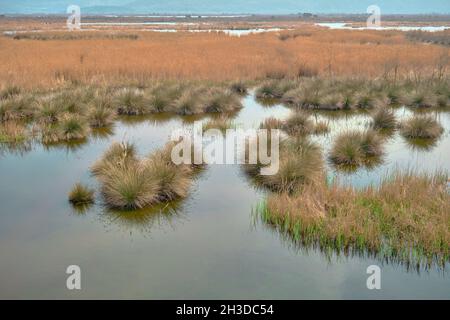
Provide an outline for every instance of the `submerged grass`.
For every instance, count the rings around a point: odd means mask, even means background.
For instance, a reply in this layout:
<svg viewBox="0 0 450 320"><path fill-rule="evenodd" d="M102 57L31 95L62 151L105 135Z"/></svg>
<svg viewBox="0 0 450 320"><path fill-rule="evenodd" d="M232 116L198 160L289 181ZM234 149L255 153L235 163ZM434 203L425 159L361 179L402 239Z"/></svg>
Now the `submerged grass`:
<svg viewBox="0 0 450 320"><path fill-rule="evenodd" d="M411 171L403 172L398 171L384 178L378 186L370 186L360 190L350 187L346 187L334 182L329 185L323 182L318 184L310 184L293 194L282 193L269 195L266 201L260 204L256 210L262 221L274 227L300 246L307 247L317 247L328 253L332 252L348 254L370 254L381 258L404 263L415 266L436 264L443 266L450 258L450 195L448 191L446 174L438 173L432 175L415 174Z"/></svg>

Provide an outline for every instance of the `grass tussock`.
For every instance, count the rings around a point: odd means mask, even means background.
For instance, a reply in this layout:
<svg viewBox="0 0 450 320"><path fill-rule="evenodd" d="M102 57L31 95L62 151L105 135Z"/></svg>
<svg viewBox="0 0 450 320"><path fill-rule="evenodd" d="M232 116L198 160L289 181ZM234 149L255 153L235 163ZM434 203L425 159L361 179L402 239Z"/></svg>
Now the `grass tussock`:
<svg viewBox="0 0 450 320"><path fill-rule="evenodd" d="M26 126L20 123L15 122L11 121L7 121L9 122L0 123L0 143L16 144L24 142L28 140L28 134Z"/></svg>
<svg viewBox="0 0 450 320"><path fill-rule="evenodd" d="M329 155L329 160L335 165L341 167L357 167L363 165L369 165L383 156L382 139L375 131L369 130L363 132L355 131L350 131L340 134L335 140Z"/></svg>
<svg viewBox="0 0 450 320"><path fill-rule="evenodd" d="M116 117L116 112L113 107L113 103L112 100L105 96L101 96L96 98L90 102L91 105L88 112L87 117L90 126L94 128L103 128L108 127L112 125Z"/></svg>
<svg viewBox="0 0 450 320"><path fill-rule="evenodd" d="M372 128L373 128L377 130L379 129L383 130L390 130L395 129L397 125L397 121L395 115L395 113L391 110L387 108L380 108L374 111L372 115Z"/></svg>
<svg viewBox="0 0 450 320"><path fill-rule="evenodd" d="M294 112L285 120L283 124L283 128L288 134L293 135L307 135L313 133L315 128L314 123L310 118L309 114L301 112Z"/></svg>
<svg viewBox="0 0 450 320"><path fill-rule="evenodd" d="M257 99L281 99L285 93L294 88L296 84L293 80L270 80L265 82L260 86L257 89L255 94Z"/></svg>
<svg viewBox="0 0 450 320"><path fill-rule="evenodd" d="M42 126L41 135L42 133L42 143L48 144L78 140L82 140L86 139L89 133L89 128L86 122L81 118L77 116L73 115L68 115L63 118L60 122L53 124L47 124Z"/></svg>
<svg viewBox="0 0 450 320"><path fill-rule="evenodd" d="M11 98L18 95L22 92L22 89L19 87L14 85L10 86L12 85L8 86L2 90L0 92L0 100L7 99Z"/></svg>
<svg viewBox="0 0 450 320"><path fill-rule="evenodd" d="M433 175L417 174L410 172L396 172L384 178L378 186L371 186L358 190L354 188L342 186L335 182L328 186L324 183L307 186L297 193L291 195L284 193L270 195L266 201L257 207L257 212L262 221L274 227L300 246L307 247L318 247L325 252L334 252L352 255L369 253L378 257L415 266L437 264L441 266L450 260L450 195L447 188L447 175L439 173Z"/></svg>
<svg viewBox="0 0 450 320"><path fill-rule="evenodd" d="M133 88L124 88L116 95L115 100L115 104L118 114L123 115L144 115L150 113L149 105L145 98L144 94L141 90Z"/></svg>
<svg viewBox="0 0 450 320"><path fill-rule="evenodd" d="M88 205L94 203L94 190L91 189L85 186L80 183L77 183L70 192L68 197L69 199L70 204L71 203L75 206L83 206Z"/></svg>
<svg viewBox="0 0 450 320"><path fill-rule="evenodd" d="M257 185L273 191L290 193L304 186L318 181L323 178L323 170L324 166L321 148L316 144L306 139L300 138L291 138L283 141L280 145L279 171L273 175L261 175L260 170L263 166L261 163L244 165L244 170L254 181Z"/></svg>
<svg viewBox="0 0 450 320"><path fill-rule="evenodd" d="M431 116L425 116L414 116L407 120L403 121L400 125L400 132L405 138L414 139L436 139L440 137L444 130L442 126Z"/></svg>
<svg viewBox="0 0 450 320"><path fill-rule="evenodd" d="M248 86L242 81L236 81L238 82L233 82L230 87L231 91L240 95L246 95L248 92Z"/></svg>
<svg viewBox="0 0 450 320"><path fill-rule="evenodd" d="M0 100L0 121L19 120L28 120L34 118L35 108L35 101L31 95L25 94L16 94L12 95L8 95L8 99Z"/></svg>
<svg viewBox="0 0 450 320"><path fill-rule="evenodd" d="M193 167L186 165L176 165L171 162L171 152L173 144L170 143L160 150L143 159L139 159L136 154L134 145L127 143L114 143L105 153L101 159L95 163L91 169L92 174L97 177L101 185L101 191L105 204L112 209L129 210L139 209L174 200L186 197L190 186L192 182Z"/></svg>

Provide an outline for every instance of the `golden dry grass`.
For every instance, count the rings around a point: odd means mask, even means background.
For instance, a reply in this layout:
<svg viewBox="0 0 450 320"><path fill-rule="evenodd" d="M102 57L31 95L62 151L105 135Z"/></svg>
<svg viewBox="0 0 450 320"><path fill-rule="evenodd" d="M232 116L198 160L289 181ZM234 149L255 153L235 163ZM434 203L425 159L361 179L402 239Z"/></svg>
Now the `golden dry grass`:
<svg viewBox="0 0 450 320"><path fill-rule="evenodd" d="M327 30L311 27L303 27L311 36L299 36L282 40L278 32L237 37L214 33L171 33L137 32L139 36L138 40L116 39L46 40L14 40L10 37L0 36L0 85L41 86L56 85L65 81L102 82L145 81L149 79L194 79L219 80L253 79L264 78L269 75L295 76L307 69L312 70L320 76L363 76L372 77L381 76L393 70L399 73L431 74L444 54L449 54L449 48L409 42L401 32L391 31L382 32L376 31Z"/></svg>

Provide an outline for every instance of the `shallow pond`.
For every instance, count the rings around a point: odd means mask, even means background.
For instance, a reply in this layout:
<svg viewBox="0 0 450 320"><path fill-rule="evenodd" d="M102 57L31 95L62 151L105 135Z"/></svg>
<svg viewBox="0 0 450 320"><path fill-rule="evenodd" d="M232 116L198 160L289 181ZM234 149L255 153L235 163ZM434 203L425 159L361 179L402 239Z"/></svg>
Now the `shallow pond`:
<svg viewBox="0 0 450 320"><path fill-rule="evenodd" d="M96 182L89 174L89 167L108 147L112 141L130 140L136 143L141 154L146 154L166 144L172 131L181 126L191 127L193 119L188 118L159 116L142 119L127 119L117 123L111 136L91 138L89 142L81 146L46 148L36 144L22 154L5 150L0 156L0 298L158 298L162 299L215 298L286 298L450 298L450 276L447 271L433 269L419 273L398 265L384 264L377 260L363 257L337 258L328 259L322 253L294 247L269 228L254 222L251 211L264 194L254 189L236 165L211 165L196 180L188 198L163 210L154 209L136 214L119 214L106 211L98 204L83 213L75 212L67 201L67 195L74 183L81 181L96 187ZM450 126L450 113L436 115L447 131L434 146L425 151L411 148L395 133L386 143L386 157L382 166L373 170L361 170L349 175L340 174L349 182L360 185L376 182L387 169L397 166L418 168L432 171L436 168L450 169L450 139L448 133ZM254 128L265 118L272 116L283 118L289 115L289 110L283 106L263 107L251 95L243 99L245 107L234 119L235 123ZM341 116L332 115L329 122L333 129L329 135L315 138L327 150L337 132L354 127L365 128L368 120L367 115ZM382 290L370 290L366 289L366 268L373 263L382 266ZM82 290L70 291L66 289L66 268L70 265L80 265L82 278ZM407 116L409 111L398 108L398 116ZM322 114L318 118L328 119L330 115Z"/></svg>
<svg viewBox="0 0 450 320"><path fill-rule="evenodd" d="M425 31L432 32L443 31L450 28L449 26L382 26L373 28L363 27L357 27L350 25L347 23L316 23L316 25L333 29L337 29L360 30L365 30L369 29L378 30L388 30L411 31Z"/></svg>

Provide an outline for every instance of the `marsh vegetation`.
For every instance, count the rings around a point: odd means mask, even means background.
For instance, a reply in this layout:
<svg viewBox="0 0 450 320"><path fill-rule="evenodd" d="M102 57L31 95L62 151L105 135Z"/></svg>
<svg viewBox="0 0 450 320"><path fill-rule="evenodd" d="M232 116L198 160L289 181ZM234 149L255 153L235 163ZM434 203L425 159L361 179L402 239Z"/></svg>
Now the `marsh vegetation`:
<svg viewBox="0 0 450 320"><path fill-rule="evenodd" d="M293 241L307 247L319 248L327 253L331 251L346 255L372 255L384 260L399 262L418 269L435 264L443 266L448 262L450 253L450 230L448 226L450 210L450 195L447 188L447 175L440 173L431 175L397 171L385 177L379 185L358 189L342 186L336 181L328 183L309 184L294 195L283 193L272 194L256 208L256 212L263 221L287 236Z"/></svg>
<svg viewBox="0 0 450 320"><path fill-rule="evenodd" d="M376 32L326 31L306 28L277 34L250 35L246 39L229 37L222 34L195 34L117 33L74 34L58 33L20 34L20 39L0 37L2 64L0 68L0 143L3 156L13 149L39 145L38 151L64 163L72 154L84 161L54 167L71 175L72 181L92 179L94 190L83 184L63 187L64 195L76 207L92 206L92 210L114 224L135 227L153 223L165 215L179 219L167 209L188 201L200 167L188 165L174 165L170 158L171 143L161 146L174 128L191 126L193 121L202 119L204 130L213 128L222 131L240 124L242 114L247 112L244 125L269 129L281 129L280 170L272 176L261 176L262 163L246 164L241 168L256 190L240 189L241 177L233 179L234 168L211 181L196 196L205 207L193 202L189 217L198 215L192 226L213 217L215 224L221 217L210 214L224 201L228 216L239 214L238 224L252 203L265 196L256 211L264 225L276 230L294 244L304 248L318 248L327 254L367 254L412 265L444 265L449 259L449 197L446 172L420 174L412 171L394 171L379 182L375 180L394 162L404 168L413 157L428 168L448 159L442 152L448 144L446 117L450 106L450 87L444 47L411 43L408 37L396 32ZM237 233L210 223L204 230L212 230L225 238ZM186 233L172 241L187 240L200 229L187 229ZM195 247L204 249L204 238L200 237ZM413 150L404 147L399 141L414 144ZM241 193L245 203L237 209ZM57 189L64 183L55 183L51 187ZM58 179L51 177L47 187ZM346 52L352 52L352 60Z"/></svg>

